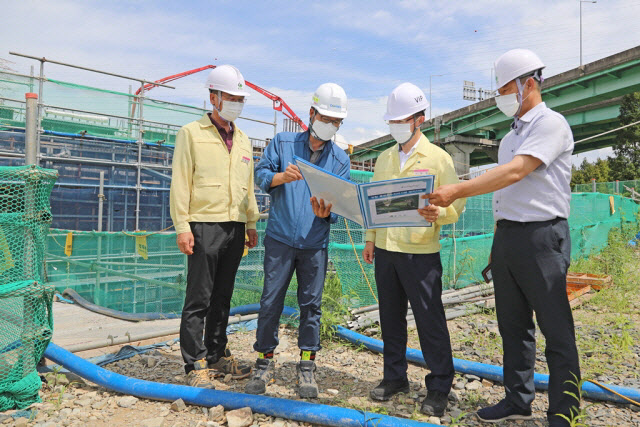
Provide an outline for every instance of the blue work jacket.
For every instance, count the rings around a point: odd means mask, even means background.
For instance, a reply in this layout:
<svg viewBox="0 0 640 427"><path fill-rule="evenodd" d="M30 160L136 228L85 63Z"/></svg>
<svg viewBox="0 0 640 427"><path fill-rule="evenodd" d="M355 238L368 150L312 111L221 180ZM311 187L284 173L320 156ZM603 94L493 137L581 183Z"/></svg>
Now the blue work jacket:
<svg viewBox="0 0 640 427"><path fill-rule="evenodd" d="M262 157L255 169L255 182L264 191L270 194L271 200L266 235L278 241L298 249L319 249L327 247L329 239L330 223L335 223L339 217L332 212L330 217L324 219L315 216L310 203L311 194L304 180L287 183L271 188L272 179L276 173L284 172L289 164L294 164L294 155L309 161L312 153L309 147L309 131L300 133L286 132L278 133L266 148ZM350 160L347 154L332 141L327 141L315 165L349 180L350 174Z"/></svg>

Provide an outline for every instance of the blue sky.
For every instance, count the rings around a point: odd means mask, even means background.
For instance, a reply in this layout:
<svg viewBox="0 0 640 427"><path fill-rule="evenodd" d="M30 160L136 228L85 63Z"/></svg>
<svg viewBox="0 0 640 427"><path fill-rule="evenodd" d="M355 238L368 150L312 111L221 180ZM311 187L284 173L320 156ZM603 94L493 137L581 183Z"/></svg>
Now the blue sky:
<svg viewBox="0 0 640 427"><path fill-rule="evenodd" d="M462 82L467 79L484 88L491 88L491 69L494 59L510 48L523 47L535 50L547 65L546 75L550 76L579 65L579 4L577 0L549 1L383 1L317 2L241 1L123 2L3 0L0 21L0 57L12 61L11 68L25 74L35 62L8 55L10 50L153 80L175 73L205 65L231 63L242 71L246 79L279 95L307 122L311 93L321 83L330 81L343 85L349 98L349 115L339 133L348 142L358 144L388 133L388 129L382 119L388 93L398 84L409 81L419 85L429 97L429 76L433 75L431 84L433 115L441 114L468 105L462 98ZM618 0L600 0L597 4L583 3L583 56L586 63L640 44L637 23L640 17L640 1ZM151 95L160 99L202 106L207 94L202 85L206 72L173 83L175 90L156 88ZM46 76L126 92L130 82L48 64ZM245 114L256 119L274 121L270 101L255 92L245 108ZM240 126L251 136L262 138L272 135L274 128L244 121Z"/></svg>

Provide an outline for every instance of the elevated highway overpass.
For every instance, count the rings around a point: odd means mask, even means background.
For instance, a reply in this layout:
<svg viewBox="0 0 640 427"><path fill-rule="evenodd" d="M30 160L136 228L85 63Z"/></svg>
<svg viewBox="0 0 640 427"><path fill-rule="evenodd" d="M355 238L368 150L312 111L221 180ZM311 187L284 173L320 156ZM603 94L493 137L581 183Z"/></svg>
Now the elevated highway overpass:
<svg viewBox="0 0 640 427"><path fill-rule="evenodd" d="M550 108L563 114L571 126L576 142L619 127L619 115L620 103L623 96L640 90L640 45L630 49L545 79L542 86L542 98ZM457 171L461 176L468 173L470 167L496 162L498 143L509 130L512 120L497 110L495 99L490 98L426 121L421 127L422 132L433 142L441 144L454 158ZM351 158L353 163L369 161L376 158L385 149L396 143L389 134L355 147ZM616 135L615 131L577 144L574 153L579 153L612 146Z"/></svg>

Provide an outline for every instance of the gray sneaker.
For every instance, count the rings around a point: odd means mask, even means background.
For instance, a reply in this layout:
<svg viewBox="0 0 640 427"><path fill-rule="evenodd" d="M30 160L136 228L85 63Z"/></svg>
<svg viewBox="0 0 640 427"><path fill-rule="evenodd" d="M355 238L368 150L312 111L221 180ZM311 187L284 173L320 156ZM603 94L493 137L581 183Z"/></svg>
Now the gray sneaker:
<svg viewBox="0 0 640 427"><path fill-rule="evenodd" d="M298 390L301 398L316 398L318 395L318 388L315 377L316 364L312 361L306 361L302 360L297 366L298 380Z"/></svg>
<svg viewBox="0 0 640 427"><path fill-rule="evenodd" d="M234 380L247 378L251 372L251 366L241 364L234 356L232 356L230 351L227 347L225 350L225 355L219 358L217 362L208 364L211 373L216 377L223 377L230 373Z"/></svg>
<svg viewBox="0 0 640 427"><path fill-rule="evenodd" d="M255 368L248 383L245 386L245 393L252 394L264 394L266 391L266 386L274 382L274 363L272 359L266 359L258 358L256 362Z"/></svg>

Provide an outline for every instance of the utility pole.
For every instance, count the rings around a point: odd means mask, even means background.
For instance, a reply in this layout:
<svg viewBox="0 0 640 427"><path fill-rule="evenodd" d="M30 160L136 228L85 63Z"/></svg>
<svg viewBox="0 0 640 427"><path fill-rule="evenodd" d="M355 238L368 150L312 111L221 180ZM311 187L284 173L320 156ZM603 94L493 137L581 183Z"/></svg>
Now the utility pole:
<svg viewBox="0 0 640 427"><path fill-rule="evenodd" d="M597 3L597 1L589 0L579 0L580 6L580 67L582 67L583 63L583 58L582 37L582 32L583 34L582 27L582 3Z"/></svg>

